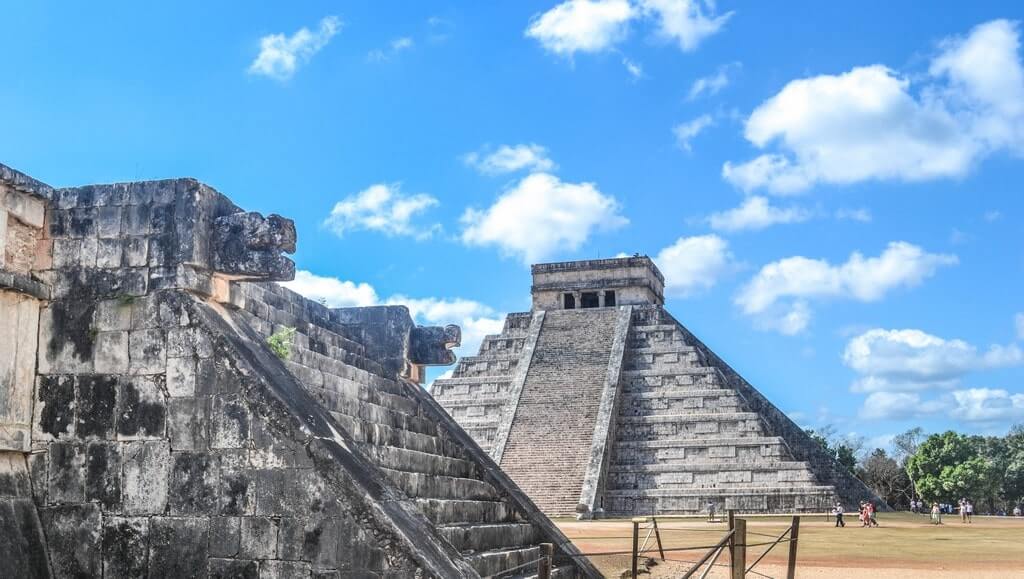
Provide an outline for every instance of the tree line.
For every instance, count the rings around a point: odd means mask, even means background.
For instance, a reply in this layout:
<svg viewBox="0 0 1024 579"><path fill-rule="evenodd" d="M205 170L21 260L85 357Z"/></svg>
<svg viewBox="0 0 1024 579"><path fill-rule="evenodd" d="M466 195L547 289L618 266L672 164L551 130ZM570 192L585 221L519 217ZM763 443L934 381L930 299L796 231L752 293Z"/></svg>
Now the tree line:
<svg viewBox="0 0 1024 579"><path fill-rule="evenodd" d="M970 499L979 513L1011 513L1013 507L1024 503L1024 425L1015 425L1005 437L968 435L950 431L927 435L918 426L893 438L891 452L881 448L866 449L863 439L837 436L832 426L806 432L845 469L859 478L895 509L909 509L911 499L920 499L929 504L933 502L955 504L962 498Z"/></svg>

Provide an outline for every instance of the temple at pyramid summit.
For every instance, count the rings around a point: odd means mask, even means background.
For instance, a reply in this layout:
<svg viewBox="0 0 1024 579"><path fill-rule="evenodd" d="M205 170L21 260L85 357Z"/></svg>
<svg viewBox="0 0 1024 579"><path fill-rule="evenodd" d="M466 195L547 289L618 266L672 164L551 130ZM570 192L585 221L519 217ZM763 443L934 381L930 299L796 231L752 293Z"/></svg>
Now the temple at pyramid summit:
<svg viewBox="0 0 1024 579"><path fill-rule="evenodd" d="M849 507L866 498L885 505L870 489L843 468L787 416L683 326L664 307L664 277L648 256L533 265L532 311L508 314L501 334L485 337L478 355L460 359L451 378L434 381L431 394L546 514L553 515L577 514L580 518L706 512L708 505L745 512L826 512L837 499Z"/></svg>

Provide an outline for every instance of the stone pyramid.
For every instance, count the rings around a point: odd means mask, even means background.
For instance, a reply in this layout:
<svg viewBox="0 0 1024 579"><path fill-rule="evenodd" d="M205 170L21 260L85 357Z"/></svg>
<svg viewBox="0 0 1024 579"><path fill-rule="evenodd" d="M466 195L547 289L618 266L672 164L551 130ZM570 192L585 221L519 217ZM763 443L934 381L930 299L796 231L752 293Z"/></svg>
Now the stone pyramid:
<svg viewBox="0 0 1024 579"><path fill-rule="evenodd" d="M532 312L509 314L501 334L486 337L477 356L461 358L451 378L434 381L432 395L548 515L611 516L699 513L713 502L721 509L760 513L825 511L837 499L850 506L867 497L882 502L860 481L844 470L793 422L666 311L663 296L664 278L650 257L633 257L533 265Z"/></svg>
<svg viewBox="0 0 1024 579"><path fill-rule="evenodd" d="M294 275L295 225L285 218L244 212L222 194L191 178L55 189L0 164L0 576L26 578L103 577L426 578L530 577L545 544L553 544L554 578L599 577L598 571L420 386L424 366L452 364L458 327L417 327L404 306L331 309L273 283Z"/></svg>

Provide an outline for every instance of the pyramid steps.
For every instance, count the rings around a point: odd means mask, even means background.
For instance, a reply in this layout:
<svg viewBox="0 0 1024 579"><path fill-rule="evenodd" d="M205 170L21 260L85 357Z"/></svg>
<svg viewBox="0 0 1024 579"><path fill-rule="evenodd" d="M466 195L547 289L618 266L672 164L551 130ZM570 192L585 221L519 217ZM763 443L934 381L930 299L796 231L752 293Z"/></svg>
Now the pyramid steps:
<svg viewBox="0 0 1024 579"><path fill-rule="evenodd" d="M483 575L496 573L536 557L543 536L503 498L503 493L485 480L482 468L424 412L421 401L412 396L408 386L388 376L381 366L366 359L362 346L340 334L344 328L328 324L329 328L304 323L298 315L284 315L272 307L246 308L247 319L266 336L285 324L296 329L286 366L359 444L362 450L397 488L412 499L420 510L465 556L470 565ZM453 390L484 386L508 381L507 377L480 376L467 380L457 380L448 387ZM330 356L341 356L356 363L356 370L337 362ZM500 339L495 338L491 346L504 353ZM576 575L575 567L567 566L568 578ZM313 344L320 352L308 348Z"/></svg>

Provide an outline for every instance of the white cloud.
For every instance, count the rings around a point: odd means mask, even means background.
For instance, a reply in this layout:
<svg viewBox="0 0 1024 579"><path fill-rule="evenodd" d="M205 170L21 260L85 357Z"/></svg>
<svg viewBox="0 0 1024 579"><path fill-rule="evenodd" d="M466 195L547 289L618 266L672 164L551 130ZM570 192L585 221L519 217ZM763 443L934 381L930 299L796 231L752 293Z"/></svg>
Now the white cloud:
<svg viewBox="0 0 1024 579"><path fill-rule="evenodd" d="M694 100L702 96L712 96L716 94L726 87L730 82L730 72L740 66L739 62L719 66L715 73L706 77L699 78L693 82L689 91L688 96L688 100Z"/></svg>
<svg viewBox="0 0 1024 579"><path fill-rule="evenodd" d="M762 325L770 326L778 325L769 319L779 320L788 317L792 320L786 327L793 333L800 331L799 322L805 327L810 317L807 301L817 299L850 299L865 302L876 301L895 288L916 286L935 273L939 267L957 264L956 255L931 254L914 245L904 242L891 242L880 256L866 258L858 252L853 253L844 264L833 265L826 261L798 256L790 257L765 265L737 294L735 302L746 315L760 316Z"/></svg>
<svg viewBox="0 0 1024 579"><path fill-rule="evenodd" d="M1016 345L992 345L986 352L981 352L974 346L960 339L944 339L916 329L890 330L875 328L854 337L847 343L843 355L843 363L862 376L851 387L854 392L913 391L956 387L962 377L970 372L1024 364L1024 352Z"/></svg>
<svg viewBox="0 0 1024 579"><path fill-rule="evenodd" d="M692 150L690 141L707 128L714 124L711 116L706 113L692 120L679 124L673 128L673 132L680 147L688 152Z"/></svg>
<svg viewBox="0 0 1024 579"><path fill-rule="evenodd" d="M639 0L644 13L655 16L658 21L658 34L663 37L674 40L684 52L690 52L696 49L702 41L720 31L733 14L733 11L716 16L713 0Z"/></svg>
<svg viewBox="0 0 1024 579"><path fill-rule="evenodd" d="M993 222L997 221L1002 217L1002 213L997 210L989 210L984 213L983 218L988 222Z"/></svg>
<svg viewBox="0 0 1024 579"><path fill-rule="evenodd" d="M364 307L379 304L379 298L374 288L366 283L356 283L331 277L319 276L304 270L297 270L294 280L282 283L282 285L312 300L324 303L327 307Z"/></svg>
<svg viewBox="0 0 1024 579"><path fill-rule="evenodd" d="M548 152L545 147L531 143L532 144L502 145L494 152L481 151L468 153L463 156L463 161L483 174L488 175L496 175L523 170L547 172L556 168L555 164L548 156Z"/></svg>
<svg viewBox="0 0 1024 579"><path fill-rule="evenodd" d="M382 300L371 284L349 281L327 276L319 276L304 270L298 270L294 280L281 283L286 287L306 297L323 303L329 307L363 307L379 305L405 305L416 322L422 325L435 325L458 324L462 331L462 345L454 350L458 356L474 355L478 352L480 344L486 335L499 333L503 327L504 317L492 308L479 302L462 298L447 299L434 297L413 298L397 294Z"/></svg>
<svg viewBox="0 0 1024 579"><path fill-rule="evenodd" d="M643 69L641 64L632 60L627 57L622 57L622 63L634 80L642 79L644 75Z"/></svg>
<svg viewBox="0 0 1024 579"><path fill-rule="evenodd" d="M518 257L526 264L534 263L550 256L559 251L574 252L596 231L608 231L624 226L629 221L619 213L621 207L615 198L604 194L592 183L567 183L548 173L534 173L517 182L499 196L495 203L485 210L468 208L461 218L464 228L461 237L463 243L472 246L497 246L504 254Z"/></svg>
<svg viewBox="0 0 1024 579"><path fill-rule="evenodd" d="M439 204L437 199L427 194L403 195L398 184L374 184L368 188L335 204L324 225L340 237L349 231L366 230L381 232L389 236L410 236L420 239L428 238L441 227L437 224L424 227L411 223L414 217Z"/></svg>
<svg viewBox="0 0 1024 579"><path fill-rule="evenodd" d="M368 53L367 58L372 61L379 62L390 60L398 55L400 52L411 49L414 45L414 40L409 37L399 37L390 42L387 49L376 49L372 50Z"/></svg>
<svg viewBox="0 0 1024 579"><path fill-rule="evenodd" d="M1014 421L1024 418L1024 394L1016 393L1012 394L1002 389L976 388L954 391L952 394L957 406L950 412L954 418L970 422L991 422Z"/></svg>
<svg viewBox="0 0 1024 579"><path fill-rule="evenodd" d="M628 23L637 15L634 7L626 0L567 0L542 14L534 16L525 32L526 36L536 39L549 51L558 55L570 57L577 52L600 52L611 48L628 35Z"/></svg>
<svg viewBox="0 0 1024 579"><path fill-rule="evenodd" d="M835 218L841 220L848 220L866 223L871 222L873 218L869 209L865 208L857 208L853 209L849 208L840 208L835 213Z"/></svg>
<svg viewBox="0 0 1024 579"><path fill-rule="evenodd" d="M661 250L654 260L665 277L666 293L673 296L684 297L709 289L714 286L720 277L730 272L735 266L734 259L728 247L728 242L716 235L702 235L704 236L681 237L673 244Z"/></svg>
<svg viewBox="0 0 1024 579"><path fill-rule="evenodd" d="M1015 323L1017 338L1020 340L1024 340L1024 312L1015 314Z"/></svg>
<svg viewBox="0 0 1024 579"><path fill-rule="evenodd" d="M931 63L928 80L915 94L907 77L883 65L860 66L840 75L824 75L791 81L780 92L757 107L746 121L745 137L758 148L777 147L745 163L724 163L723 177L743 190L764 189L779 194L798 193L820 183L840 185L872 180L918 181L966 175L977 162L995 151L1006 149L1019 155L1024 151L1024 72L1018 57L1019 38L1016 24L1002 19L975 27L966 38L954 38L942 43L942 51Z"/></svg>
<svg viewBox="0 0 1024 579"><path fill-rule="evenodd" d="M290 36L279 33L265 36L260 39L260 52L248 69L249 74L262 75L281 81L289 80L300 66L307 62L328 43L341 27L341 20L334 16L327 16L320 21L318 28L314 33L304 26Z"/></svg>
<svg viewBox="0 0 1024 579"><path fill-rule="evenodd" d="M760 230L776 224L785 224L803 222L809 220L813 216L811 212L805 209L797 207L780 208L772 206L767 198L760 196L750 196L739 207L710 215L707 220L712 229L720 231L733 232L747 230Z"/></svg>
<svg viewBox="0 0 1024 579"><path fill-rule="evenodd" d="M937 398L924 399L918 393L900 392L876 392L869 395L865 400L859 414L862 419L871 420L893 420L944 415L969 423L1004 423L1018 421L1024 418L1024 394L1012 393L1002 389L978 388L970 388L953 391Z"/></svg>

